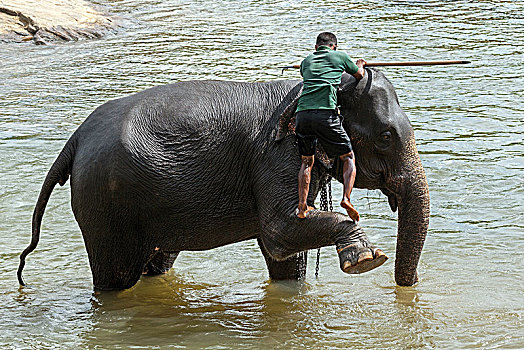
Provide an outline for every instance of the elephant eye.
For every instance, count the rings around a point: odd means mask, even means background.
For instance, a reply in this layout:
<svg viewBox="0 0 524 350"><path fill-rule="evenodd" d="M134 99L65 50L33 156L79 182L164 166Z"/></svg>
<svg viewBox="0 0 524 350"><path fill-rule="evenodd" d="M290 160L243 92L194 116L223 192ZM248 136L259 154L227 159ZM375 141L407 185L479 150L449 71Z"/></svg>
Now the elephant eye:
<svg viewBox="0 0 524 350"><path fill-rule="evenodd" d="M393 145L392 141L393 139L393 135L391 131L387 130L388 131L384 131L379 134L377 140L376 138L375 146L376 150L380 152L386 152L391 149Z"/></svg>

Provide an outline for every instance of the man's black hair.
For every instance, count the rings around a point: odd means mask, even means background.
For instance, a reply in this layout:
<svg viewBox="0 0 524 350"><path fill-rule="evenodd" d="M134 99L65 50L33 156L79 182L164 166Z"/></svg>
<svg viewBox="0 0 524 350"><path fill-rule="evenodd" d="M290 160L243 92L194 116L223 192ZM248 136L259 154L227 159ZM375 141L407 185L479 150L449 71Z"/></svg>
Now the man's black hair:
<svg viewBox="0 0 524 350"><path fill-rule="evenodd" d="M319 46L332 46L332 45L336 46L337 44L337 39L335 35L333 33L329 32L322 32L317 36L316 45Z"/></svg>

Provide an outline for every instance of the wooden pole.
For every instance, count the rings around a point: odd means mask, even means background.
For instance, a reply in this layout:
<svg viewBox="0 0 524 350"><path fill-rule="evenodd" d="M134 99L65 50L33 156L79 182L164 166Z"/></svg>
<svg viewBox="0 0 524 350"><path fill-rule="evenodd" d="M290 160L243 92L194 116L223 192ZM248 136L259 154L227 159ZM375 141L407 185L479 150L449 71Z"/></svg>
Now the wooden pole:
<svg viewBox="0 0 524 350"><path fill-rule="evenodd" d="M393 66L420 66L443 65L468 64L472 61L460 60L446 60L442 61L404 61L382 62L367 62L365 66L368 67ZM299 69L301 65L290 65L292 66L279 67L283 72L287 69Z"/></svg>
<svg viewBox="0 0 524 350"><path fill-rule="evenodd" d="M365 66L373 67L382 66L420 66L441 65L447 65L464 64L468 64L472 61L458 60L445 60L443 61L408 61L386 62L367 62Z"/></svg>

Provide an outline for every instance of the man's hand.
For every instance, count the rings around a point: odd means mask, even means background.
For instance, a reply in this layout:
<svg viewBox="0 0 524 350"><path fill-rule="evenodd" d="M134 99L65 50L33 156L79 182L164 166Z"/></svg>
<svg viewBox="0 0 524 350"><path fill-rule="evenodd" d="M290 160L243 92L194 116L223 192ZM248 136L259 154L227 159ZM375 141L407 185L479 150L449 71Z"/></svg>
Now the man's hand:
<svg viewBox="0 0 524 350"><path fill-rule="evenodd" d="M363 68L367 63L364 59L359 59L356 61L356 65L360 68Z"/></svg>
<svg viewBox="0 0 524 350"><path fill-rule="evenodd" d="M363 59L358 59L356 62L357 68L358 66L358 71L354 74L353 75L357 80L361 80L365 75L365 71L364 66L366 65L366 61Z"/></svg>

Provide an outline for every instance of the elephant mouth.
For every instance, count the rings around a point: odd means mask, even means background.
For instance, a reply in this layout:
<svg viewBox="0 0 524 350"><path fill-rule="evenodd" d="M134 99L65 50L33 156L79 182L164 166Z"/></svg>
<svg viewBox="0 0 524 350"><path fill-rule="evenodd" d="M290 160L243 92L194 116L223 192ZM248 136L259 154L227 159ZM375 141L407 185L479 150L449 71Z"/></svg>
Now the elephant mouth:
<svg viewBox="0 0 524 350"><path fill-rule="evenodd" d="M390 207L393 212L396 212L398 208L398 198L396 194L386 188L380 188L381 192L388 198L388 203Z"/></svg>

